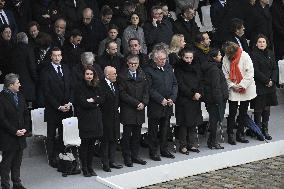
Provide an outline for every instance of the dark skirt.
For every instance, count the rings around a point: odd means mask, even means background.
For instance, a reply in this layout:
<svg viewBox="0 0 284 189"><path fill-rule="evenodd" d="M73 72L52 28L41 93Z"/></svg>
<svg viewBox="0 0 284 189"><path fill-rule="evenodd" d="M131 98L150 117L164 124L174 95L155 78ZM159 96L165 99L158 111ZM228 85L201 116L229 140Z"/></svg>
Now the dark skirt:
<svg viewBox="0 0 284 189"><path fill-rule="evenodd" d="M278 101L276 93L267 93L269 94L257 95L257 97L252 101L252 105L251 103L253 109L258 110L263 110L265 107L270 106L276 106L278 105Z"/></svg>

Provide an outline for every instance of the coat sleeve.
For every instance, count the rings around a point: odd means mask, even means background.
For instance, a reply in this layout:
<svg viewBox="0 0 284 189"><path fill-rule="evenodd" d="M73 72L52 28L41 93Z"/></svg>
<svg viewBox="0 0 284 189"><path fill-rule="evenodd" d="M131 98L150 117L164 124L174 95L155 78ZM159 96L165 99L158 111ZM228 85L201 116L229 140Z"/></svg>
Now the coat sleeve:
<svg viewBox="0 0 284 189"><path fill-rule="evenodd" d="M213 69L211 72L211 80L212 78L211 82L212 96L213 99L212 99L215 104L221 104L222 102L221 82L218 67L217 69Z"/></svg>
<svg viewBox="0 0 284 189"><path fill-rule="evenodd" d="M279 81L279 68L277 62L275 60L274 54L271 58L272 59L271 61L273 62L271 62L273 66L272 68L272 72L270 80L271 79L274 83L278 83Z"/></svg>
<svg viewBox="0 0 284 189"><path fill-rule="evenodd" d="M254 80L254 70L252 61L248 54L244 52L241 53L245 53L244 60L243 59L244 63L243 78L240 82L239 85L244 88L245 88L245 89L249 87ZM240 62L242 58L243 57L241 57Z"/></svg>
<svg viewBox="0 0 284 189"><path fill-rule="evenodd" d="M153 88L152 84L153 80L152 82L152 76L149 70L148 73L146 70L146 74L149 88L149 93L150 97L154 99L154 101L155 101L160 104L163 101L164 97L154 88Z"/></svg>
<svg viewBox="0 0 284 189"><path fill-rule="evenodd" d="M77 86L75 92L75 105L79 106L80 108L87 109L91 109L96 108L98 103L97 99L101 98L99 97L94 97L95 102L87 102L87 98L88 99L86 95L85 90L81 89L83 88L79 86Z"/></svg>
<svg viewBox="0 0 284 189"><path fill-rule="evenodd" d="M256 80L262 82L260 83L266 84L268 83L270 78L269 78L264 74L260 71L260 64L258 58L257 60L257 56L252 56L253 60L254 72L255 76L254 74Z"/></svg>
<svg viewBox="0 0 284 189"><path fill-rule="evenodd" d="M143 96L143 100L142 101L144 102L142 102L145 106L148 105L149 101L149 87L146 77L145 77L144 81L145 80L144 84L143 88L144 86L143 92L144 90Z"/></svg>
<svg viewBox="0 0 284 189"><path fill-rule="evenodd" d="M191 99L194 95L195 94L193 90L186 86L183 81L183 74L181 70L179 69L175 69L175 74L177 81L179 93L180 93L184 96L186 96Z"/></svg>
<svg viewBox="0 0 284 189"><path fill-rule="evenodd" d="M171 93L170 98L175 102L177 97L178 89L178 83L176 77L174 73L172 73L173 80Z"/></svg>
<svg viewBox="0 0 284 189"><path fill-rule="evenodd" d="M152 23L148 22L150 23L145 23L144 28L143 27L144 31L145 39L147 46L153 46L156 42L157 37L155 37L159 35L158 32L158 27L153 26Z"/></svg>
<svg viewBox="0 0 284 189"><path fill-rule="evenodd" d="M228 58L225 56L223 60L222 70L224 74L225 78L227 82L228 88L229 89L236 84L234 83L230 80L230 64Z"/></svg>
<svg viewBox="0 0 284 189"><path fill-rule="evenodd" d="M3 130L11 134L12 135L16 135L17 131L17 129L10 123L9 122L6 117L5 114L5 109L3 103L2 105L2 101L0 101L0 122L1 122L0 126L1 130Z"/></svg>
<svg viewBox="0 0 284 189"><path fill-rule="evenodd" d="M127 93L127 89L125 81L126 80L120 79L119 82L120 80L119 85L119 92L121 101L123 101L128 104L134 107L137 107L140 102L136 99Z"/></svg>

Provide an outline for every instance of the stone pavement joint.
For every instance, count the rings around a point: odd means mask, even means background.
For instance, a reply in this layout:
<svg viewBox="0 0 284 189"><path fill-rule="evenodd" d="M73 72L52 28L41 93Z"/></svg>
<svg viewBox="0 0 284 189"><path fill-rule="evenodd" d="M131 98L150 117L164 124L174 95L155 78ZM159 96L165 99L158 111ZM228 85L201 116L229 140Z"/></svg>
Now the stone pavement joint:
<svg viewBox="0 0 284 189"><path fill-rule="evenodd" d="M237 166L223 169L202 174L198 175L175 180L148 186L141 189L202 189L265 189L284 189L284 155L275 157L242 165Z"/></svg>

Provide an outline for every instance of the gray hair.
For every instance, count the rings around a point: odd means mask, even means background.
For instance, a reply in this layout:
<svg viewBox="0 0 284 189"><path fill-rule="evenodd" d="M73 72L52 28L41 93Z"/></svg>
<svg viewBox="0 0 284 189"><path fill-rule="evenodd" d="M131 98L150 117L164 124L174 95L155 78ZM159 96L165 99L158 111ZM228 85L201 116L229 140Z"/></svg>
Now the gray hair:
<svg viewBox="0 0 284 189"><path fill-rule="evenodd" d="M139 56L138 55L134 55L130 54L131 55L128 55L126 59L127 59L127 62L131 60L132 60L139 63Z"/></svg>
<svg viewBox="0 0 284 189"><path fill-rule="evenodd" d="M165 53L168 58L169 50L169 46L167 44L163 43L160 43L156 44L153 48L153 49L149 55L150 59L151 59L155 60L154 59L157 55L159 52Z"/></svg>
<svg viewBox="0 0 284 189"><path fill-rule="evenodd" d="M18 33L16 37L17 43L23 43L28 44L28 38L25 32L22 32Z"/></svg>
<svg viewBox="0 0 284 189"><path fill-rule="evenodd" d="M93 53L91 52L85 52L81 54L81 61L83 65L93 65L95 58Z"/></svg>
<svg viewBox="0 0 284 189"><path fill-rule="evenodd" d="M12 84L14 84L18 79L19 81L19 75L12 73L10 73L6 75L4 81L4 87L7 88Z"/></svg>

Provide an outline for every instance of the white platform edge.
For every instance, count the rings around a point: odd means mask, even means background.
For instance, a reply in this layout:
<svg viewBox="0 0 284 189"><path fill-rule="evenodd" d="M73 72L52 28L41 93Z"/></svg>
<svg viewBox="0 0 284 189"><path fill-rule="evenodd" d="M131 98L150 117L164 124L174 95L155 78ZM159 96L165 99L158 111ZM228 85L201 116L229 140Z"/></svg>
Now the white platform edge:
<svg viewBox="0 0 284 189"><path fill-rule="evenodd" d="M265 159L277 156L284 154L284 140L277 141L248 147L219 153L186 160L144 169L113 176L109 177L103 178L98 179L98 181L105 185L114 189L124 189L137 188L146 186L167 181L190 176L207 172L248 163L251 162Z"/></svg>

